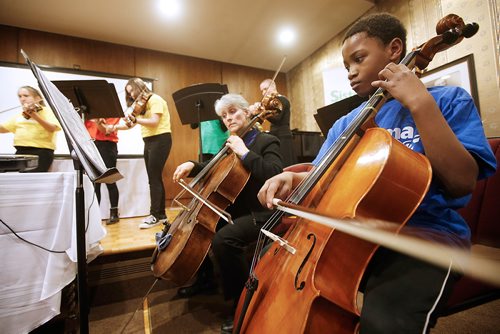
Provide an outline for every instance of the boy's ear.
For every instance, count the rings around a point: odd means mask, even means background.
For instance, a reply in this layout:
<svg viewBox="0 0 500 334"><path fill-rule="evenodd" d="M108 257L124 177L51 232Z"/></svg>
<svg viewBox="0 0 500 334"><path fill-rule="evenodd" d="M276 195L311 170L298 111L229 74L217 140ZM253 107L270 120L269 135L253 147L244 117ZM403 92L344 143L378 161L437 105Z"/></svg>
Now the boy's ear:
<svg viewBox="0 0 500 334"><path fill-rule="evenodd" d="M402 54L403 50L403 43L401 39L399 38L395 38L388 44L388 49L390 53L390 57L391 61L397 64L405 55Z"/></svg>

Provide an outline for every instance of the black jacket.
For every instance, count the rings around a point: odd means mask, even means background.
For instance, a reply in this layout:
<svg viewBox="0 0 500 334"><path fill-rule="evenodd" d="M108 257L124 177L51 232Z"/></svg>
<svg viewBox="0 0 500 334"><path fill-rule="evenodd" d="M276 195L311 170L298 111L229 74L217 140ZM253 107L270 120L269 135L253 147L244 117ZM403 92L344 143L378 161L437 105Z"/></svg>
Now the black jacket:
<svg viewBox="0 0 500 334"><path fill-rule="evenodd" d="M249 151L242 161L243 166L251 173L249 180L233 204L228 207L226 211L230 213L233 219L246 215L251 214L259 221L266 221L271 212L260 204L257 198L257 193L263 185L266 180L282 172L283 166L282 159L279 150L280 142L275 136L265 133L258 133L254 141L248 146ZM195 166L189 175L191 176L198 174L208 162L200 163L194 162Z"/></svg>

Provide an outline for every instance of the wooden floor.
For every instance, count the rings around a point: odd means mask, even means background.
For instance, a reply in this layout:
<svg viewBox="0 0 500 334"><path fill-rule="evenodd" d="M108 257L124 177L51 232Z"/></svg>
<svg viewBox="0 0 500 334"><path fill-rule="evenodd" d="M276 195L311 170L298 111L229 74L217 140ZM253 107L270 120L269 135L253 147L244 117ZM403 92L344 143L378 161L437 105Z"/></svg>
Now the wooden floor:
<svg viewBox="0 0 500 334"><path fill-rule="evenodd" d="M125 253L137 251L149 250L153 250L155 246L155 234L163 229L163 223L148 229L140 229L139 225L146 216L141 217L125 218L120 218L119 222L111 225L107 225L105 220L101 221L107 230L107 235L101 241L101 245L105 252L101 255L109 255ZM180 208L167 208L166 212L169 222L172 222L176 216L181 210Z"/></svg>

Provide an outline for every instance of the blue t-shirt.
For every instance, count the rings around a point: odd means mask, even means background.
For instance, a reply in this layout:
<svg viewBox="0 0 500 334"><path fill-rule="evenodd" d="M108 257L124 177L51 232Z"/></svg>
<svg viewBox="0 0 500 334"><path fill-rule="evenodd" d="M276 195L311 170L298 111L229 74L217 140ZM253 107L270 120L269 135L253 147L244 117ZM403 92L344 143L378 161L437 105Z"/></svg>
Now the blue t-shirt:
<svg viewBox="0 0 500 334"><path fill-rule="evenodd" d="M493 174L496 168L496 159L485 136L480 117L471 97L466 91L458 87L433 87L428 90L436 101L446 120L457 137L464 146L475 158L479 166L479 179L485 178ZM456 210L466 205L470 199L471 195L458 198L451 198L446 195L439 183L433 178L428 192L422 202L408 222L406 226L422 227L443 232L451 241L460 245L469 245L471 236L470 230L467 224ZM377 114L375 120L379 127L387 129L393 137L414 151L425 154L418 131L409 110L403 107L399 101L392 99L384 104ZM317 165L323 156L356 115L361 111L365 104L364 103L336 122L329 131L325 141L313 163Z"/></svg>

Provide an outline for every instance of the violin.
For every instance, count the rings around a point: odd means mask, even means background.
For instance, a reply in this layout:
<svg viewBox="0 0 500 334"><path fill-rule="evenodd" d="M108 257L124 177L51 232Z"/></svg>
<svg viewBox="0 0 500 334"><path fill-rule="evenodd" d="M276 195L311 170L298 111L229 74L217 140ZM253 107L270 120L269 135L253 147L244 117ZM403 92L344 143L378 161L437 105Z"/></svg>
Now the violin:
<svg viewBox="0 0 500 334"><path fill-rule="evenodd" d="M149 99L153 94L154 93L150 92L142 91L138 96L132 106L132 112L135 116L140 115L144 115L146 111L146 106Z"/></svg>
<svg viewBox="0 0 500 334"><path fill-rule="evenodd" d="M22 114L24 118L28 120L29 119L31 118L31 114L34 112L38 112L42 110L43 108L40 104L34 103L30 104L26 104L22 106L23 110Z"/></svg>
<svg viewBox="0 0 500 334"><path fill-rule="evenodd" d="M272 93L264 96L261 102L256 104L258 104L256 112L254 111L255 114L261 113L261 112L266 110L269 111L274 111L281 112L283 109L283 105L281 101L278 97L279 97L279 93Z"/></svg>
<svg viewBox="0 0 500 334"><path fill-rule="evenodd" d="M366 269L378 245L308 219L298 218L283 238L273 237L275 241L263 256L264 237L259 236L249 279L239 301L234 320L235 333L322 333L326 328L333 333L356 333L359 314L358 290ZM405 225L427 193L432 177L432 170L428 158L411 150L395 139L386 130L377 127L374 120L378 111L390 97L385 89L379 88L314 168L281 206L300 207L332 217L343 219L373 219L398 223L395 234ZM476 33L479 26L474 23L466 25L459 16L451 14L439 21L436 28L438 35L413 50L400 62L409 68L423 72L437 52L443 51ZM279 223L282 213L278 211L262 228L268 236L274 225Z"/></svg>
<svg viewBox="0 0 500 334"><path fill-rule="evenodd" d="M147 103L150 98L153 94L152 92L141 91L138 96L127 110L128 113L125 118L125 123L130 129L137 121L137 116L146 114L146 109Z"/></svg>

